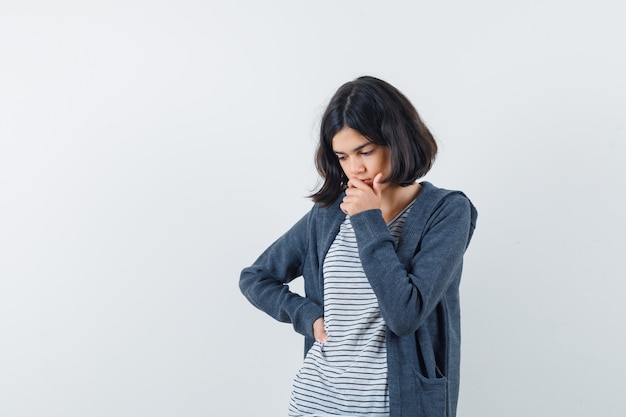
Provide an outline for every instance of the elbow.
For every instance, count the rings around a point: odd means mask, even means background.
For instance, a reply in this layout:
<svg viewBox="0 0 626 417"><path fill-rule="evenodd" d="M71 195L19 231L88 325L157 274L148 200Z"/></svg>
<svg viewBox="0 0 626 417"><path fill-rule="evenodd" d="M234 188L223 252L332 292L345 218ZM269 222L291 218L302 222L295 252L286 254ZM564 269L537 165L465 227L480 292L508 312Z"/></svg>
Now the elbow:
<svg viewBox="0 0 626 417"><path fill-rule="evenodd" d="M238 284L241 291L243 292L246 287L247 287L246 270L244 269L241 273L240 275Z"/></svg>
<svg viewBox="0 0 626 417"><path fill-rule="evenodd" d="M240 292L244 295L246 294L247 285L246 285L244 280L240 277L238 285L239 287Z"/></svg>
<svg viewBox="0 0 626 417"><path fill-rule="evenodd" d="M388 329L397 336L406 336L415 333L420 327L426 319L427 312L423 297L416 291L412 291L404 297L399 297L402 301L391 304L380 305L382 314Z"/></svg>
<svg viewBox="0 0 626 417"><path fill-rule="evenodd" d="M247 298L249 298L250 289L253 284L253 280L254 276L250 273L249 268L245 268L241 272L238 285L241 292Z"/></svg>
<svg viewBox="0 0 626 417"><path fill-rule="evenodd" d="M400 337L409 335L415 333L419 327L419 323L415 322L415 323L405 320L397 320L399 321L386 322L387 326L390 331L395 335Z"/></svg>
<svg viewBox="0 0 626 417"><path fill-rule="evenodd" d="M246 287L247 287L246 283L245 274L245 268L240 274L238 285L241 292L243 293Z"/></svg>
<svg viewBox="0 0 626 417"><path fill-rule="evenodd" d="M422 296L416 292L412 292L410 297L408 297L402 302L393 304L385 309L381 308L381 312L389 330L398 336L406 336L415 333L424 323L427 319L428 314L428 310Z"/></svg>

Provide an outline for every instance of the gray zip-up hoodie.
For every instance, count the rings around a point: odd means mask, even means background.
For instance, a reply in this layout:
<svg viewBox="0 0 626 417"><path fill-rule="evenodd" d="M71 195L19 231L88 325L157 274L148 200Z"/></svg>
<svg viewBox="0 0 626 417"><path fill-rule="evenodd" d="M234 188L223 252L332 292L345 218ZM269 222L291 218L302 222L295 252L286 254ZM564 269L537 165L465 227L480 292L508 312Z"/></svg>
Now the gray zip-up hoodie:
<svg viewBox="0 0 626 417"><path fill-rule="evenodd" d="M460 322L459 289L464 253L475 229L477 210L462 192L440 189L428 182L422 182L422 189L409 213L396 248L380 210L368 210L350 217L357 241L362 266L376 296L387 327L386 337L390 410L390 417L455 417L458 397L460 356ZM346 215L339 208L343 195L327 209L316 205L288 231L279 238L250 266L242 270L239 283L241 291L253 305L280 321L292 323L295 330L305 336L305 354L314 343L313 322L323 315L323 261ZM306 297L291 292L286 284L302 275Z"/></svg>

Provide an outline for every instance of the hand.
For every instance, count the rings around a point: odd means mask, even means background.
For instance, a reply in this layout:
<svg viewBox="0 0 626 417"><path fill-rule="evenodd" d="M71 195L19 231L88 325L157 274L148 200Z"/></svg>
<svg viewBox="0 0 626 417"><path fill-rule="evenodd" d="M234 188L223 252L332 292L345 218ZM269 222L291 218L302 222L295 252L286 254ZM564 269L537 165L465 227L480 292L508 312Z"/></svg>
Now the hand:
<svg viewBox="0 0 626 417"><path fill-rule="evenodd" d="M327 342L328 338L328 336L326 332L325 331L324 325L324 321L323 317L320 317L314 322L313 327L314 336L315 340L321 342L322 344Z"/></svg>
<svg viewBox="0 0 626 417"><path fill-rule="evenodd" d="M345 192L346 194L340 207L343 212L349 215L353 215L371 209L380 209L381 205L382 197L381 185L382 173L378 173L373 179L371 187L364 182L356 178L349 180L348 187Z"/></svg>

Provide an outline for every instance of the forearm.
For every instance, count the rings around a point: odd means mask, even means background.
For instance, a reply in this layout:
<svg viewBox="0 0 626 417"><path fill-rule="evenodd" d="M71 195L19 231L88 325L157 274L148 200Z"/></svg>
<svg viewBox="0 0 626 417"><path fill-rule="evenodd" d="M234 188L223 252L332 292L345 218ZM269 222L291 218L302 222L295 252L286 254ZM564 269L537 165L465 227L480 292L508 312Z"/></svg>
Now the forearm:
<svg viewBox="0 0 626 417"><path fill-rule="evenodd" d="M375 210L360 213L350 218L357 238L362 266L378 300L382 315L391 331L399 335L411 333L418 329L435 308L451 285L456 281L461 271L462 259L467 239L469 226L469 210L462 201L443 208L434 216L426 228L418 246L411 248L403 263L396 252L393 239L390 235L386 224L379 212ZM406 233L423 232L413 230ZM406 223L405 227L415 227Z"/></svg>

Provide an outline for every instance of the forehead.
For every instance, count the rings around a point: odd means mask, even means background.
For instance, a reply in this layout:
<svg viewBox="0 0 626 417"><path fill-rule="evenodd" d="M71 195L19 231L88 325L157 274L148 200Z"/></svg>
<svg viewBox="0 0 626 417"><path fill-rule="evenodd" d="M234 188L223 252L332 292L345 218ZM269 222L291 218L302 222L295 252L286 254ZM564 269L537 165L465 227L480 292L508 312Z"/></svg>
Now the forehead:
<svg viewBox="0 0 626 417"><path fill-rule="evenodd" d="M332 147L335 152L339 152L344 153L357 149L373 143L360 133L354 129L347 127L345 127L335 134L335 135L332 139Z"/></svg>

